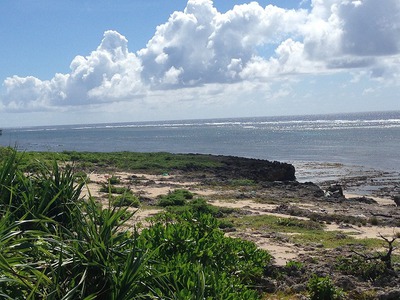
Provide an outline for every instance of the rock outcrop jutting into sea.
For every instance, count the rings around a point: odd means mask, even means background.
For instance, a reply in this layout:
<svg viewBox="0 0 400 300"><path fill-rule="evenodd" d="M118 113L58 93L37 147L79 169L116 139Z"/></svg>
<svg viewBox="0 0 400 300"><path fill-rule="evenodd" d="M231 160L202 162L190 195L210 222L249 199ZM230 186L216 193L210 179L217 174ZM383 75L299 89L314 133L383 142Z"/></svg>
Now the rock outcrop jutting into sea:
<svg viewBox="0 0 400 300"><path fill-rule="evenodd" d="M241 179L246 178L257 182L270 181L292 181L296 180L295 173L295 167L291 164L274 161L273 162L266 160L230 156L214 155L207 155L208 158L221 164L221 166L208 170L219 178ZM188 167L188 170L193 171L200 171L195 167ZM199 156L203 154L195 154Z"/></svg>

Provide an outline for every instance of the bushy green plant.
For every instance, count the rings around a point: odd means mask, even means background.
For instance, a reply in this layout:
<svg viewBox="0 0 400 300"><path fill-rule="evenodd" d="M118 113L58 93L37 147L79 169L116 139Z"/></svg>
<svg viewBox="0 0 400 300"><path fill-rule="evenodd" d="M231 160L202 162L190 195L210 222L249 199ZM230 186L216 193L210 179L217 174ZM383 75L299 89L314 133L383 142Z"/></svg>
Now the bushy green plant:
<svg viewBox="0 0 400 300"><path fill-rule="evenodd" d="M206 200L202 198L198 198L191 200L188 204L189 208L190 206L190 211L195 214L209 214L215 216L218 214L219 209L216 207L209 204L208 204Z"/></svg>
<svg viewBox="0 0 400 300"><path fill-rule="evenodd" d="M144 269L147 254L135 247L135 234L120 230L126 219L126 209L104 209L96 203L92 197L85 201L81 201L80 194L81 184L74 183L74 177L71 169L60 170L56 164L49 170L45 164L36 174L27 175L19 169L15 153L11 153L9 157L5 159L0 167L0 216L0 298L9 299L131 299L142 294L149 295L151 291L141 283L151 280L156 274Z"/></svg>
<svg viewBox="0 0 400 300"><path fill-rule="evenodd" d="M314 275L308 280L308 290L310 294L310 300L334 300L343 299L343 292L339 288L335 287L329 277L321 277Z"/></svg>
<svg viewBox="0 0 400 300"><path fill-rule="evenodd" d="M119 177L114 175L112 175L108 180L111 185L120 184L121 181Z"/></svg>
<svg viewBox="0 0 400 300"><path fill-rule="evenodd" d="M294 261L295 260L291 260L289 261L285 264L285 268L288 269L299 270L303 268L304 266L302 262Z"/></svg>
<svg viewBox="0 0 400 300"><path fill-rule="evenodd" d="M31 229L37 229L43 225L43 222L32 222L29 220L50 220L58 223L65 228L71 228L74 224L73 216L75 210L79 210L79 206L82 202L80 196L83 187L85 182L76 183L73 170L69 165L62 171L55 161L50 169L47 165L37 165L41 167L35 174L26 174L17 167L19 161L15 154L11 154L8 159L2 166L0 172L0 207L9 211L13 221L20 221L25 220L28 221L20 225L24 230ZM48 230L55 227L47 225L44 227Z"/></svg>
<svg viewBox="0 0 400 300"><path fill-rule="evenodd" d="M189 212L195 215L204 214L209 214L215 217L219 218L223 216L225 212L229 213L233 212L231 210L227 210L227 209L214 206L210 204L208 204L206 200L202 198L196 198L189 201L186 201L184 205L177 206L175 205L167 206L166 209L169 212L176 214L181 214L187 212Z"/></svg>
<svg viewBox="0 0 400 300"><path fill-rule="evenodd" d="M126 194L115 196L112 200L112 204L115 206L125 206L136 207L136 208L140 206L140 200L136 196L131 193L124 193Z"/></svg>
<svg viewBox="0 0 400 300"><path fill-rule="evenodd" d="M182 189L178 189L171 192L170 192L166 195L161 195L159 198L157 205L162 207L173 206L181 206L186 204L188 199L189 200L193 198L193 194L189 191Z"/></svg>
<svg viewBox="0 0 400 300"><path fill-rule="evenodd" d="M222 229L230 229L235 227L233 223L234 222L228 221L230 220L220 219L219 222L219 228Z"/></svg>
<svg viewBox="0 0 400 300"><path fill-rule="evenodd" d="M183 264L190 264L199 263L203 266L203 271L208 270L216 275L218 274L223 278L240 279L237 283L241 282L250 284L261 277L265 267L269 264L271 257L268 253L260 249L254 244L250 242L226 237L218 228L218 221L210 215L202 214L193 219L194 215L187 213L180 216L170 216L166 219L168 223L159 222L147 229L143 229L140 239L145 248L159 249L156 260L163 261L169 261L174 263L168 269L172 268L176 271L177 266L176 262L182 261ZM211 286L218 283L207 280L206 285ZM212 274L205 274L207 279Z"/></svg>

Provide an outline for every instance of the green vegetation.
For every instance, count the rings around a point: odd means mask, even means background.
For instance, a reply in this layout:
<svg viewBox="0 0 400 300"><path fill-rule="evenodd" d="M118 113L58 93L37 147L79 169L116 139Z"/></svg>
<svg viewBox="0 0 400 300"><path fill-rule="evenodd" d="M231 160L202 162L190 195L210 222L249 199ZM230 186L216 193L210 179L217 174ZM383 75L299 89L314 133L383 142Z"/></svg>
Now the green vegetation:
<svg viewBox="0 0 400 300"><path fill-rule="evenodd" d="M302 229L319 230L323 229L323 226L319 223L315 221L304 220L293 218L278 218L276 222L277 225L280 226L294 228Z"/></svg>
<svg viewBox="0 0 400 300"><path fill-rule="evenodd" d="M342 299L343 292L333 285L334 282L345 289L349 298L360 299L374 299L372 291L352 292L339 283L338 276L349 276L357 280L372 282L378 286L398 276L400 256L395 253L400 237L368 239L356 239L349 233L326 231L324 223L337 222L356 224L380 224L381 218L373 217L369 219L335 214L317 214L282 202L302 201L297 198L284 198L268 199L263 197L261 184L249 179L236 179L229 175L225 176L223 167L213 174L213 168L220 168L218 160L205 156L158 153L78 153L74 152L52 153L19 153L9 148L0 148L0 298L9 299L226 299L292 299L297 294L307 295L314 299ZM121 178L113 174L100 190L105 194L96 199L89 194L85 199L82 192L89 180L86 171L96 171L116 174L120 171L142 171L147 174L168 174L178 169L186 171L164 179L180 187L177 177L189 175L193 183L199 178L202 186L215 182L219 191L210 197L225 199L244 196L256 201L277 203L286 206L280 211L295 216L289 218L266 215L249 215L246 209L224 208L211 205L204 199L184 189L177 189L154 199L141 190L143 186L159 184L144 177ZM288 261L285 266L271 265L272 256L251 242L227 237L224 233L236 231L235 236L247 238L250 232L257 232L251 239L263 235L310 249L312 257L299 257L300 261ZM133 222L131 207L156 208L164 212L146 220L146 226ZM325 263L329 260L329 273L322 272L313 266ZM332 249L335 254L329 256L323 247ZM319 276L328 274L332 277L320 277L310 274L315 271ZM138 191L142 204L132 190ZM201 170L200 176L190 172Z"/></svg>
<svg viewBox="0 0 400 300"><path fill-rule="evenodd" d="M229 299L233 297L232 286L236 291L238 299L246 299L255 297L255 293L245 288L243 283L253 285L262 275L272 257L266 252L259 249L251 242L226 237L218 228L218 221L208 214L200 214L195 219L192 213L185 213L181 215L171 215L159 218L165 222L159 221L149 228L142 231L139 241L145 243L145 248L159 248L155 260L167 262L163 267L165 272L171 272L171 276L195 282L197 281L197 274L192 271L202 272L207 283L205 292L213 295L219 299ZM195 299L193 292L185 286L181 286L178 290L187 295L192 295L186 299Z"/></svg>
<svg viewBox="0 0 400 300"><path fill-rule="evenodd" d="M20 169L33 172L41 168L36 163L51 165L53 161L66 162L73 164L76 170L88 170L92 171L95 169L128 171L131 170L145 170L157 174L167 173L177 169L182 170L205 170L221 166L221 163L216 156L189 154L176 154L161 152L148 153L132 152L112 152L108 153L98 152L85 152L65 151L63 152L31 152L17 153ZM0 147L0 162L15 150L8 147Z"/></svg>
<svg viewBox="0 0 400 300"><path fill-rule="evenodd" d="M186 204L187 200L189 200L193 198L193 194L190 192L186 190L180 189L174 191L160 197L158 202L157 205L162 207L173 206L182 206Z"/></svg>
<svg viewBox="0 0 400 300"><path fill-rule="evenodd" d="M360 256L355 254L348 257L338 257L335 266L335 268L343 273L343 274L356 276L361 278L364 280L375 280L386 274L388 270L383 262L377 260L373 262L366 260Z"/></svg>
<svg viewBox="0 0 400 300"><path fill-rule="evenodd" d="M136 207L136 208L140 207L140 201L138 197L134 195L132 191L128 187L115 186L115 184L120 184L121 182L120 178L114 175L112 175L108 180L108 185L103 184L99 192L108 193L111 200L113 206L120 207L125 206L132 207ZM117 193L117 196L113 195Z"/></svg>
<svg viewBox="0 0 400 300"><path fill-rule="evenodd" d="M338 270L345 274L356 276L364 280L369 280L373 281L382 278L391 274L396 274L395 265L399 261L399 256L393 254L397 247L396 241L400 235L398 232L392 238L388 238L380 234L381 239L386 243L384 251L375 251L375 253L368 253L364 248L364 251L360 252L352 250L352 255L346 257L342 256L338 257L335 265Z"/></svg>
<svg viewBox="0 0 400 300"><path fill-rule="evenodd" d="M136 208L140 207L140 199L131 193L125 193L121 195L119 195L117 196L112 198L112 202L113 206L119 206L119 207L123 206L136 207Z"/></svg>
<svg viewBox="0 0 400 300"><path fill-rule="evenodd" d="M193 198L194 196L192 193L186 190L179 189L169 193L169 194L161 196L159 200L158 205L166 208L166 211L175 214L181 214L187 212L192 214L196 216L203 214L209 214L218 219L220 228L223 229L229 228L233 228L234 226L232 222L223 218L224 216L229 215L233 213L238 213L239 210L232 208L218 207L208 204L206 200L202 198Z"/></svg>
<svg viewBox="0 0 400 300"><path fill-rule="evenodd" d="M296 261L291 260L287 262L285 266L286 269L295 270L300 270L304 267L303 263Z"/></svg>
<svg viewBox="0 0 400 300"><path fill-rule="evenodd" d="M112 175L109 179L109 184L113 185L118 184L122 183L121 182L120 178L114 175Z"/></svg>
<svg viewBox="0 0 400 300"><path fill-rule="evenodd" d="M318 277L317 275L313 275L310 279L308 283L308 290L310 294L310 300L335 300L344 299L343 291L334 286L330 278L328 277Z"/></svg>
<svg viewBox="0 0 400 300"><path fill-rule="evenodd" d="M271 215L261 215L257 216L244 216L238 220L237 218L233 219L227 218L234 223L237 227L252 228L259 230L264 230L268 232L276 232L278 231L286 233L306 233L312 231L312 230L317 231L321 230L322 232L323 226L319 222L307 220L303 220L294 218L284 218Z"/></svg>
<svg viewBox="0 0 400 300"><path fill-rule="evenodd" d="M207 203L206 199L196 197L196 199L194 194L187 190L182 189L178 189L170 192L166 195L160 195L157 204L158 206L165 207L168 212L171 212L176 214L180 214L184 212L188 212L192 213L196 215L203 214L209 214L215 217L220 218L224 216L238 211L231 208L222 208L216 207ZM228 221L224 222L225 224L232 223Z"/></svg>
<svg viewBox="0 0 400 300"><path fill-rule="evenodd" d="M126 207L114 206L110 198L108 207L102 207L91 197L84 199L80 195L85 183L81 180L77 181L71 166L60 167L56 162L35 163L35 173L25 173L27 164L19 164L27 159L11 150L2 160L0 170L0 297L7 299L166 299L260 299L260 294L252 288L260 280L272 257L265 251L259 249L251 242L225 237L218 227L218 222L211 214L203 213L204 203L198 200L192 202L194 213L190 211L177 215L169 213L139 233L136 229L125 230L130 216Z"/></svg>

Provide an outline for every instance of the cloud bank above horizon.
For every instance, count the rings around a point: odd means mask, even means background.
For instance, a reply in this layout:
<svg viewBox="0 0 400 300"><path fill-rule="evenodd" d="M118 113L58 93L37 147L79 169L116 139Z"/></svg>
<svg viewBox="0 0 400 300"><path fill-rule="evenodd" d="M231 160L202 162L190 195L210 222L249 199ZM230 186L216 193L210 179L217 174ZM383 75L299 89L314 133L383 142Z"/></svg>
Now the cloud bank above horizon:
<svg viewBox="0 0 400 300"><path fill-rule="evenodd" d="M185 9L172 13L167 21L157 27L154 35L143 49L132 53L128 48L128 40L123 34L113 30L106 31L98 47L86 56L77 55L70 64L70 73L57 73L49 80L42 80L33 76L23 77L16 75L6 78L3 83L3 90L0 96L0 112L23 112L46 111L81 106L97 107L114 103L139 102L143 105L154 106L156 102L193 101L219 101L217 95L226 95L246 99L246 95L252 93L252 99L262 92L272 99L286 95L291 91L285 88L290 80L296 81L298 76L309 74L325 76L345 72L351 74L355 82L361 77L374 81L380 81L387 85L400 86L400 2L396 0L377 1L373 0L312 0L310 9L286 9L271 5L263 7L256 2L239 5L224 13L218 11L211 0L189 0ZM280 86L273 94L270 90L271 84Z"/></svg>

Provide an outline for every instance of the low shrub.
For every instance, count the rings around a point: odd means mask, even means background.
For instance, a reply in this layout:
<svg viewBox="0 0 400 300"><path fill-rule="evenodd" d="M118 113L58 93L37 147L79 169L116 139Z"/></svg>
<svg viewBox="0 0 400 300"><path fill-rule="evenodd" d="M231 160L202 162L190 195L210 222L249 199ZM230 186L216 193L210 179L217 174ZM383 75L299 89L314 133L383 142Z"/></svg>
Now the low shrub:
<svg viewBox="0 0 400 300"><path fill-rule="evenodd" d="M222 219L223 220L219 220L219 228L222 229L228 229L235 228L234 224L231 221Z"/></svg>
<svg viewBox="0 0 400 300"><path fill-rule="evenodd" d="M364 280L375 280L386 274L387 269L383 261L377 260L371 261L364 258L358 255L354 254L349 257L345 257L341 256L337 258L335 266L336 269L347 275L352 275L363 279Z"/></svg>
<svg viewBox="0 0 400 300"><path fill-rule="evenodd" d="M232 186L254 186L258 184L253 180L249 179L232 179L231 181L230 179L228 184Z"/></svg>
<svg viewBox="0 0 400 300"><path fill-rule="evenodd" d="M177 189L172 192L170 192L166 195L164 195L160 196L157 205L162 207L173 206L182 206L186 204L188 200L193 199L193 194L189 191L181 189Z"/></svg>
<svg viewBox="0 0 400 300"><path fill-rule="evenodd" d="M202 198L198 198L191 200L188 204L189 207L191 212L195 214L210 214L214 216L216 216L218 213L219 209L216 207L209 204L208 204L206 200Z"/></svg>
<svg viewBox="0 0 400 300"><path fill-rule="evenodd" d="M334 286L330 278L328 277L321 277L314 275L308 280L308 289L310 296L310 300L335 300L344 299L344 295L342 290Z"/></svg>
<svg viewBox="0 0 400 300"><path fill-rule="evenodd" d="M302 262L300 262L291 260L289 261L285 264L285 268L287 269L294 270L301 270L304 266Z"/></svg>
<svg viewBox="0 0 400 300"><path fill-rule="evenodd" d="M372 217L368 220L371 225L376 226L379 224L379 221L377 217L375 216Z"/></svg>
<svg viewBox="0 0 400 300"><path fill-rule="evenodd" d="M277 224L281 226L290 227L294 227L306 229L315 230L321 230L323 227L320 223L315 221L309 220L302 220L294 218L280 218L277 220Z"/></svg>
<svg viewBox="0 0 400 300"><path fill-rule="evenodd" d="M149 228L143 230L140 237L140 243L143 243L143 248L159 249L157 256L153 259L165 262L171 262L170 268L177 271L179 261L191 264L200 263L204 269L213 267L215 275L226 276L231 279L240 278L242 282L249 284L253 283L261 277L266 266L270 263L272 256L265 251L258 248L254 243L234 238L225 237L223 232L218 228L219 222L209 214L203 214L195 215L189 212L178 216L169 215L164 219L169 221L166 224L162 222L163 218L159 217L160 222L156 223ZM213 285L217 282L207 281L207 285ZM211 274L207 274L206 277L210 278Z"/></svg>
<svg viewBox="0 0 400 300"><path fill-rule="evenodd" d="M106 193L117 194L121 194L132 193L130 189L125 187L118 187L110 185L104 185L100 188L100 192Z"/></svg>
<svg viewBox="0 0 400 300"><path fill-rule="evenodd" d="M136 196L131 193L126 193L122 195L119 195L113 198L112 203L114 206L119 207L123 206L136 207L136 208L140 206L140 201L137 196Z"/></svg>
<svg viewBox="0 0 400 300"><path fill-rule="evenodd" d="M195 215L204 214L209 214L216 218L220 218L227 214L230 214L238 210L227 208L221 207L217 207L207 203L206 199L200 198L196 198L191 200L185 201L185 203L181 205L171 205L166 207L166 210L171 213L177 214L181 214L185 212L189 212Z"/></svg>
<svg viewBox="0 0 400 300"><path fill-rule="evenodd" d="M111 185L120 184L121 182L120 178L118 176L112 175L108 180Z"/></svg>

